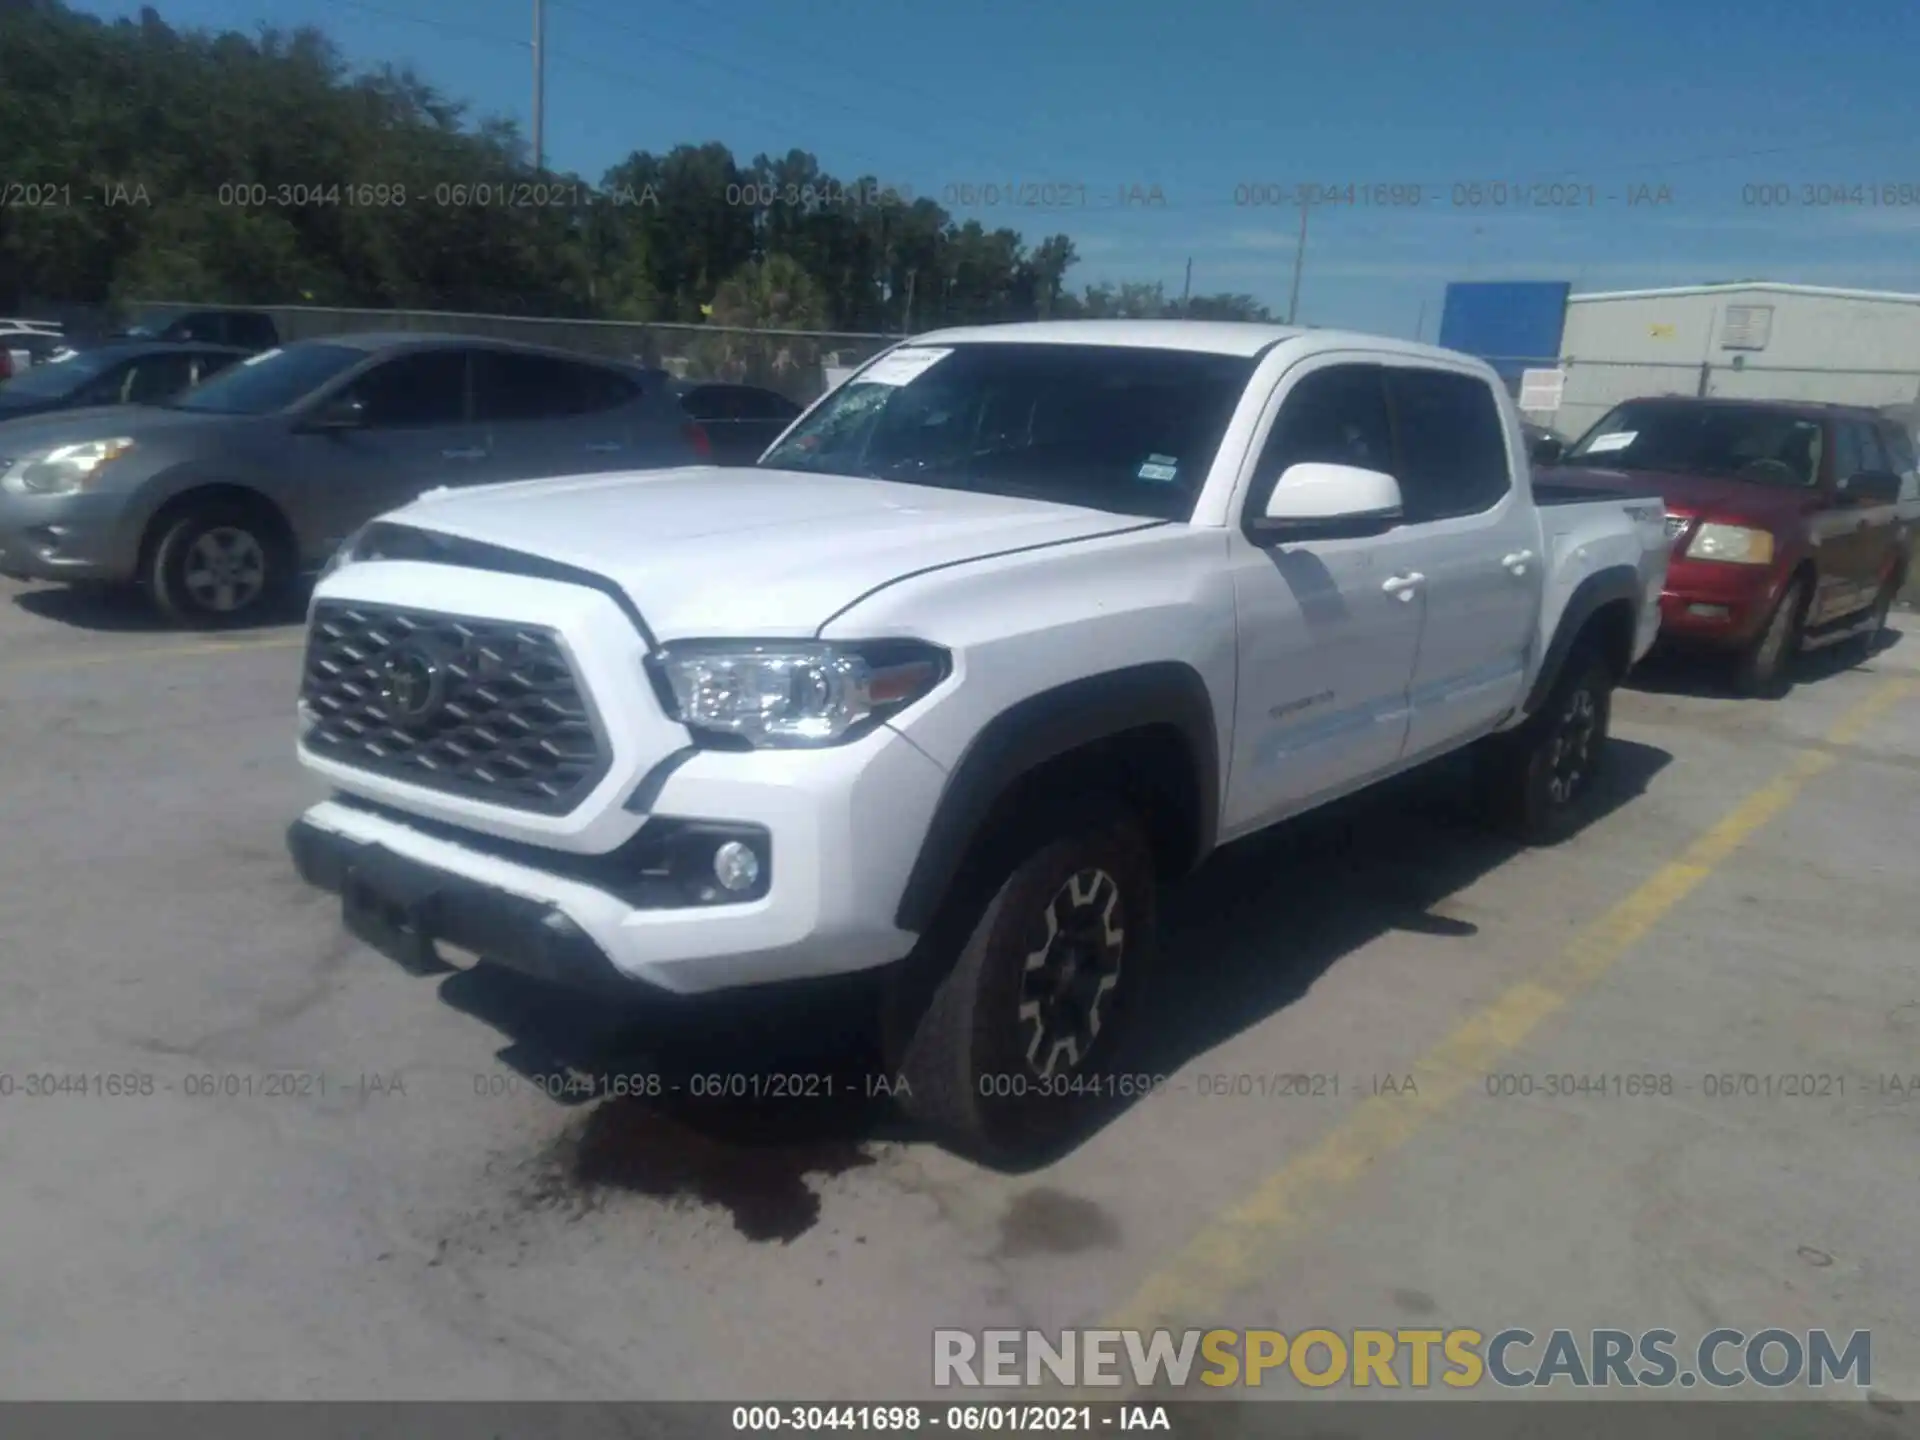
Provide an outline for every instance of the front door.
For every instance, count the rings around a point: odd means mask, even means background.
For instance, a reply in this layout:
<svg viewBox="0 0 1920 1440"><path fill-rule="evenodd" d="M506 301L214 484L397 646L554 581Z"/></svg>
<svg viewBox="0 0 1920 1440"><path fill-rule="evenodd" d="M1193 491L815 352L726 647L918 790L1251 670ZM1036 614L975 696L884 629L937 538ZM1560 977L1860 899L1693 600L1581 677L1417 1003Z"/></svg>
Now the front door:
<svg viewBox="0 0 1920 1440"><path fill-rule="evenodd" d="M1396 469L1407 520L1421 535L1419 568L1425 574L1425 621L1410 690L1410 728L1405 753L1410 760L1438 752L1492 727L1520 701L1537 628L1546 558L1534 553L1540 544L1538 515L1513 483L1514 460L1499 402L1487 381L1469 372L1392 364L1385 370L1397 441Z"/></svg>
<svg viewBox="0 0 1920 1440"><path fill-rule="evenodd" d="M488 452L483 432L468 420L467 350L449 348L412 351L374 366L349 380L335 397L360 401L364 423L359 428L297 432L293 440L303 534L313 535L323 557L367 520L408 503L436 486L470 484L484 477Z"/></svg>
<svg viewBox="0 0 1920 1440"><path fill-rule="evenodd" d="M1222 836L1248 833L1394 768L1402 752L1408 728L1408 689L1420 640L1424 607L1418 571L1426 566L1413 528L1400 528L1377 536L1257 545L1239 522L1228 530L1238 630L1238 673L1231 778ZM1284 375L1239 521L1263 514L1272 489L1288 466L1316 460L1390 472L1393 443L1381 366L1330 354L1308 360Z"/></svg>

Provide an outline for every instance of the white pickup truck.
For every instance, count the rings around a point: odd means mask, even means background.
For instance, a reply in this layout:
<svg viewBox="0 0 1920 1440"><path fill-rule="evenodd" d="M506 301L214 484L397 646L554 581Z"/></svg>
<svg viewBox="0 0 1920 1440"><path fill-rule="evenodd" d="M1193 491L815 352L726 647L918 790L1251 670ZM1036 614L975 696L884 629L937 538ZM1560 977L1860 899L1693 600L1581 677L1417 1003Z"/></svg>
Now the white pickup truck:
<svg viewBox="0 0 1920 1440"><path fill-rule="evenodd" d="M1534 492L1519 418L1494 372L1462 354L1359 334L1199 322L1067 322L978 327L927 335L879 356L807 411L754 467L601 475L429 493L350 539L317 588L310 612L298 755L335 790L294 824L288 840L302 875L335 892L354 931L423 974L452 946L533 975L606 993L703 992L883 967L889 1071L910 1109L956 1146L984 1155L1029 1155L1070 1138L1108 1078L1123 1073L1154 948L1156 889L1223 845L1445 753L1477 745L1479 783L1495 816L1530 839L1557 839L1577 823L1605 753L1611 689L1654 641L1668 548L1659 498Z"/></svg>

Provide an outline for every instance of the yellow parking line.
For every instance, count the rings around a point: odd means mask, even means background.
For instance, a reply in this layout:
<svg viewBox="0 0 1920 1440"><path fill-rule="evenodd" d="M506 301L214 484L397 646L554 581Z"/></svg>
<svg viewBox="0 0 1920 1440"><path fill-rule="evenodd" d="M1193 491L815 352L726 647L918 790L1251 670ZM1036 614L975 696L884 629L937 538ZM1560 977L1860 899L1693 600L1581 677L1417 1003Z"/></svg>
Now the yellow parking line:
<svg viewBox="0 0 1920 1440"><path fill-rule="evenodd" d="M124 650L82 655L0 662L0 672L40 670L60 670L145 660L165 660L190 656L276 650L296 647L304 643L304 634L259 641L210 642L160 647L148 650Z"/></svg>
<svg viewBox="0 0 1920 1440"><path fill-rule="evenodd" d="M1416 1091L1364 1099L1329 1135L1267 1177L1239 1205L1212 1220L1101 1324L1116 1329L1178 1328L1222 1322L1225 1303L1273 1266L1311 1221L1331 1213L1340 1195L1464 1094L1483 1083L1484 1076L1540 1026L1596 981L1749 838L1790 805L1807 782L1837 762L1832 752L1804 751L1784 773L1752 794L1625 899L1589 925L1541 972L1516 984L1459 1026L1415 1065ZM1823 738L1830 745L1849 745L1920 682L1905 679L1889 682L1850 710Z"/></svg>

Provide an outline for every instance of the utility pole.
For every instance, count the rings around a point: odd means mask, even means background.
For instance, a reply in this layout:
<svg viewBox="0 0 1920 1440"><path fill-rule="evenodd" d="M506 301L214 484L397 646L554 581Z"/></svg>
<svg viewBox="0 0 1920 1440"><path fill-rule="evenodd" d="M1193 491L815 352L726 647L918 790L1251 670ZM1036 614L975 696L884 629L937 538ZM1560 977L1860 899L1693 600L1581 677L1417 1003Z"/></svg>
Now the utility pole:
<svg viewBox="0 0 1920 1440"><path fill-rule="evenodd" d="M1192 260L1190 256L1186 261L1181 306L1181 316L1184 318L1188 317L1192 275Z"/></svg>
<svg viewBox="0 0 1920 1440"><path fill-rule="evenodd" d="M903 311L902 324L903 335L912 335L911 320L911 314L917 273L917 269L910 269L908 273Z"/></svg>
<svg viewBox="0 0 1920 1440"><path fill-rule="evenodd" d="M1286 323L1291 327L1295 322L1307 234L1308 204L1303 197L1300 202L1301 217L1289 307Z"/></svg>
<svg viewBox="0 0 1920 1440"><path fill-rule="evenodd" d="M544 0L533 0L531 49L533 74L531 134L534 167L536 174L544 173Z"/></svg>

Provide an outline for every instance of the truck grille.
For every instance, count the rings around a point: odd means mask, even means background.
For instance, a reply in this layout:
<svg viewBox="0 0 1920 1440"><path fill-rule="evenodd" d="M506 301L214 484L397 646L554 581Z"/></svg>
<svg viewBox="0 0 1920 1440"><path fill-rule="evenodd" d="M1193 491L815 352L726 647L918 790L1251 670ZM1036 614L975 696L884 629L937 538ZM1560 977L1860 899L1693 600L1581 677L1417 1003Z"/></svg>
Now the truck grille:
<svg viewBox="0 0 1920 1440"><path fill-rule="evenodd" d="M315 604L308 640L301 699L310 723L302 744L315 756L398 780L519 809L555 814L568 812L606 775L611 758L602 727L554 632L550 629L339 601Z"/></svg>

